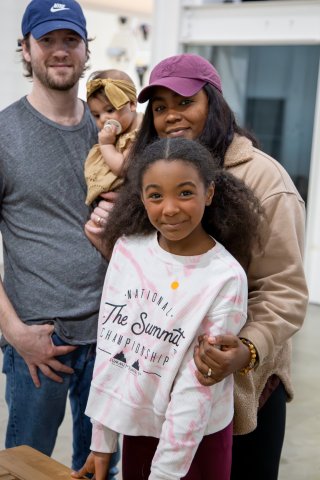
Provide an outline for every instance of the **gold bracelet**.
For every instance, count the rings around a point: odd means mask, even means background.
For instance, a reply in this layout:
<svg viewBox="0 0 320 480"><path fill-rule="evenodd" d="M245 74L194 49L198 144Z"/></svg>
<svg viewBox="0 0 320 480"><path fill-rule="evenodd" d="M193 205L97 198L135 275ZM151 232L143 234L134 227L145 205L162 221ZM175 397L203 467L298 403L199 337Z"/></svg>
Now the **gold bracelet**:
<svg viewBox="0 0 320 480"><path fill-rule="evenodd" d="M240 337L241 342L248 347L248 348L250 352L250 360L248 365L240 370L239 371L240 375L245 375L250 371L256 366L258 356L257 353L256 349L253 343L251 343L248 339Z"/></svg>

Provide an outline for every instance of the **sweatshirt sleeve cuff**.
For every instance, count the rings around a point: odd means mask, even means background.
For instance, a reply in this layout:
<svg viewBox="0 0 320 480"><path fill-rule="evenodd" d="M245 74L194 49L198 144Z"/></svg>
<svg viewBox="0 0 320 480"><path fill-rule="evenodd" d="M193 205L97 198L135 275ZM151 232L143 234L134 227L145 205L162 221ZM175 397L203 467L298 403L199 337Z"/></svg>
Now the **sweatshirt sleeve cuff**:
<svg viewBox="0 0 320 480"><path fill-rule="evenodd" d="M92 439L91 443L90 450L101 453L113 453L117 451L118 436L117 432L116 432L93 420L91 420L93 425L92 432Z"/></svg>

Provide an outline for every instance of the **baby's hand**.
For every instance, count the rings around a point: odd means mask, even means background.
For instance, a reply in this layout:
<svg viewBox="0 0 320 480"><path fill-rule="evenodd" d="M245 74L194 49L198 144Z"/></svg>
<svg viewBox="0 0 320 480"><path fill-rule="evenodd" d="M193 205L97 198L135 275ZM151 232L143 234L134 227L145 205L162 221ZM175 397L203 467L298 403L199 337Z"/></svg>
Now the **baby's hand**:
<svg viewBox="0 0 320 480"><path fill-rule="evenodd" d="M99 132L98 136L99 140L99 144L102 145L115 144L116 140L116 133L117 131L116 126L112 125L107 125Z"/></svg>

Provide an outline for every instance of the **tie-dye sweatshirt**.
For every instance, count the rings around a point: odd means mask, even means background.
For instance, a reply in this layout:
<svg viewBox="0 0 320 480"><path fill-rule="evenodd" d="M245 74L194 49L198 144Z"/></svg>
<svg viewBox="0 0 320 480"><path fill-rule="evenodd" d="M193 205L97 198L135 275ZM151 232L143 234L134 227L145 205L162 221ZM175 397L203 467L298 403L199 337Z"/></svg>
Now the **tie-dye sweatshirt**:
<svg viewBox="0 0 320 480"><path fill-rule="evenodd" d="M211 387L201 386L195 375L196 369L193 358L193 350L199 334L237 334L246 321L247 291L246 276L241 266L219 242L205 254L190 257L174 255L165 251L159 246L156 234L150 236L121 238L116 244L107 272L101 302L98 328L97 355L86 413L93 421L92 451L111 452L115 450L117 434L152 436L160 439L152 465L150 480L178 479L186 475L202 437L221 430L231 422L233 415L233 375Z"/></svg>

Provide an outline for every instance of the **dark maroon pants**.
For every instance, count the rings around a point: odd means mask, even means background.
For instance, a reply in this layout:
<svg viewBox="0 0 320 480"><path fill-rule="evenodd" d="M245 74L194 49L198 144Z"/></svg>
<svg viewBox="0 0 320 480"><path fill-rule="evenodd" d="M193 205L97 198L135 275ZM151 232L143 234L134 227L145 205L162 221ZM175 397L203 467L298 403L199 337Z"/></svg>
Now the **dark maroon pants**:
<svg viewBox="0 0 320 480"><path fill-rule="evenodd" d="M190 468L183 480L230 480L232 448L232 422L228 427L216 433L203 437ZM147 480L150 474L151 463L157 447L159 440L153 437L144 437L124 436L123 442L122 463L122 472L123 480Z"/></svg>

